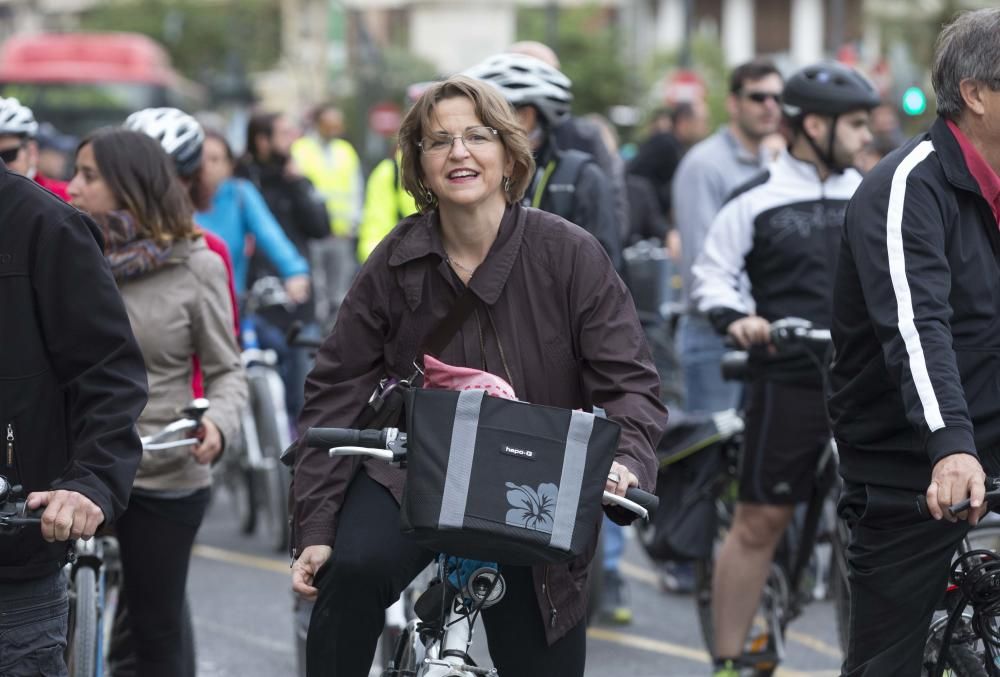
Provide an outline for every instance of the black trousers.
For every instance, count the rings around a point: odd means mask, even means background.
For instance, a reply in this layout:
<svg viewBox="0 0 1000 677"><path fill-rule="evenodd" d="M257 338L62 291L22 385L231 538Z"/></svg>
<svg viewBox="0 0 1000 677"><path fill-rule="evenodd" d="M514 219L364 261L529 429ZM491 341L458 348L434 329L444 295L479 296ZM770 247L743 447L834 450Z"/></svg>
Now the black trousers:
<svg viewBox="0 0 1000 677"><path fill-rule="evenodd" d="M193 542L208 506L209 492L205 490L181 499L159 499L133 495L128 508L116 523L115 530L120 546L123 575L123 592L128 611L129 645L135 656L134 674L144 677L194 677L189 662L190 638L185 638L184 615L186 581Z"/></svg>
<svg viewBox="0 0 1000 677"><path fill-rule="evenodd" d="M840 513L852 528L848 552L851 604L848 652L842 673L850 677L910 677L920 674L923 651L932 615L944 597L952 555L969 528L968 522L937 521L921 517L915 509L917 491L848 483L841 500Z"/></svg>
<svg viewBox="0 0 1000 677"><path fill-rule="evenodd" d="M401 534L399 528L399 508L391 494L361 471L349 486L339 518L333 554L317 577L319 592L310 623L307 645L307 677L367 677L374 658L378 638L384 625L385 611L396 600L405 588L437 555L418 546ZM502 567L501 572L507 584L506 594L499 603L483 612L490 656L501 677L583 677L586 650L585 621L551 646L547 645L542 617L534 592L530 567Z"/></svg>

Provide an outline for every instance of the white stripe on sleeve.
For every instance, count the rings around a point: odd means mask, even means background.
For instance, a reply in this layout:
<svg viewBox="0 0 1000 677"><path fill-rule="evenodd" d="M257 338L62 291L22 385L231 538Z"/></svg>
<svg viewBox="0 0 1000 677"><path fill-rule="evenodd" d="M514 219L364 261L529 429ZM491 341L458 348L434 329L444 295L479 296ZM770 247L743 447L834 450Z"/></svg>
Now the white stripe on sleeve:
<svg viewBox="0 0 1000 677"><path fill-rule="evenodd" d="M887 216L887 242L888 258L891 280L897 301L898 327L909 357L909 367L924 413L925 420L931 432L944 427L939 404L929 376L923 348L915 325L912 298L905 267L902 225L908 176L915 167L935 150L930 140L920 143L906 156L896 169L892 179Z"/></svg>

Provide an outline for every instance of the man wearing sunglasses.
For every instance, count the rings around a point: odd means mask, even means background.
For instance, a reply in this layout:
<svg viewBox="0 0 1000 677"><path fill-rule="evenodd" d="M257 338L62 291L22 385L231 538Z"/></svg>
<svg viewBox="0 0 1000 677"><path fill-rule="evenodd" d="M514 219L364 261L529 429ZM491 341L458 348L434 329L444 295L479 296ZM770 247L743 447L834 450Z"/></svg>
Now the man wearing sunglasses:
<svg viewBox="0 0 1000 677"><path fill-rule="evenodd" d="M800 317L823 329L831 326L834 278L845 210L862 177L851 165L855 156L872 138L868 127L870 111L879 104L879 95L871 83L855 70L837 63L821 63L804 68L790 77L784 89L783 106L789 145L769 167L737 190L714 219L694 268L693 300L718 331L749 352L750 380L747 387L745 445L740 471L739 496L732 524L715 564L712 597L715 647L711 647L719 677L737 677L743 649L775 549L798 504L809 500L814 490L814 477L830 433L826 412L821 365L826 351L775 352L770 343L770 323L786 317ZM747 303L741 278L750 278L753 300Z"/></svg>
<svg viewBox="0 0 1000 677"><path fill-rule="evenodd" d="M32 179L42 186L68 202L67 183L43 176L37 169L39 153L36 137L39 127L30 108L23 105L15 98L0 98L0 159L10 170Z"/></svg>

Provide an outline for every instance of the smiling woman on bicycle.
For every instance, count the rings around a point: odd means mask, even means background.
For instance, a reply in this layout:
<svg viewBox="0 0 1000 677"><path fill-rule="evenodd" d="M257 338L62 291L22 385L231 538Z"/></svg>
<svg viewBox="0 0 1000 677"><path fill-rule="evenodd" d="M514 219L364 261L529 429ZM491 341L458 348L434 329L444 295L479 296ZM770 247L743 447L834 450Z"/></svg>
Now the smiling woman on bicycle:
<svg viewBox="0 0 1000 677"><path fill-rule="evenodd" d="M458 75L429 87L406 116L400 131L403 183L415 198L421 213L404 219L373 252L349 292L307 382L301 426L350 426L362 411L374 386L385 376L404 378L412 372L418 346L468 286L477 305L439 357L447 363L483 369L507 379L525 401L571 409L601 406L623 429L613 473L620 478L608 488L622 495L628 485L651 489L655 480L654 448L667 417L658 397L658 380L630 297L597 239L561 218L518 204L534 171L530 145L511 108L493 86ZM298 448L294 487L295 561L292 585L299 594L316 598L307 648L308 675L367 676L386 609L434 556L400 534L398 505L405 480L404 471L350 459L329 459L324 452ZM505 599L484 613L490 654L501 675L581 677L585 660L585 581L591 553L566 565L501 568L508 585ZM627 522L625 514L612 511L616 519Z"/></svg>
<svg viewBox="0 0 1000 677"><path fill-rule="evenodd" d="M117 523L127 602L139 676L184 675L181 641L182 612L188 563L193 541L207 506L211 481L209 465L238 432L238 412L246 396L246 386L232 330L232 318L224 263L205 246L192 221L193 209L169 159L155 140L138 132L116 129L100 131L83 140L76 154L76 171L68 189L73 204L91 215L103 231L107 256L145 360L151 395L138 423L140 434L151 433L177 417L179 411L191 398L191 355L198 355L212 409L203 419L202 441L196 448L144 453L128 508Z"/></svg>

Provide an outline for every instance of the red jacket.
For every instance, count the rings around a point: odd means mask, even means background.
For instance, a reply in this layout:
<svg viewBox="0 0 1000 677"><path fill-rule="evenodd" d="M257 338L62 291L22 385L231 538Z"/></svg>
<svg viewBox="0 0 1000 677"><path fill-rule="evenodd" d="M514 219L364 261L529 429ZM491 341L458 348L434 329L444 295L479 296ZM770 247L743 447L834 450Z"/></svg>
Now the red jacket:
<svg viewBox="0 0 1000 677"><path fill-rule="evenodd" d="M40 174L36 174L34 178L35 182L56 195L66 202L70 200L67 190L68 184L67 182L60 181L46 177Z"/></svg>
<svg viewBox="0 0 1000 677"><path fill-rule="evenodd" d="M233 267L227 246L221 238L203 229L199 228L209 249L217 254L222 260L226 269L233 314L234 333L239 336L239 323L237 299L235 289ZM193 355L193 366L192 389L195 398L202 397L204 393L203 386L203 379L197 355Z"/></svg>

